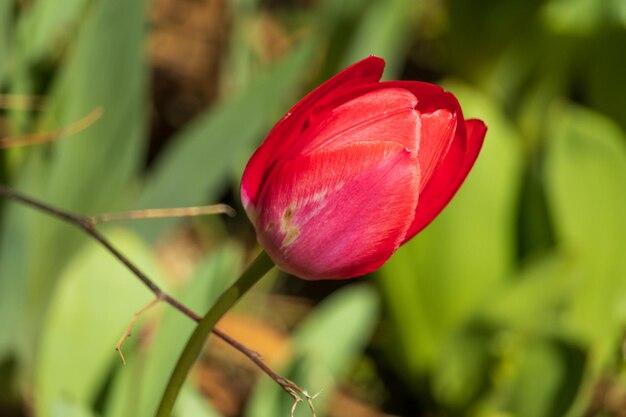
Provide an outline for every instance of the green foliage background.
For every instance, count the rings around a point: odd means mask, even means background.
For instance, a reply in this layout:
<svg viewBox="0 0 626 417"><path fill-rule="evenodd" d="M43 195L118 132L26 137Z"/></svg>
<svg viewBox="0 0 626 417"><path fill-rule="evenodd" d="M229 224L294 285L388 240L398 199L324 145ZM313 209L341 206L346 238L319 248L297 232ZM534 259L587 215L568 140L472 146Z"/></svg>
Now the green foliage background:
<svg viewBox="0 0 626 417"><path fill-rule="evenodd" d="M484 150L462 190L438 219L372 277L351 282L314 308L293 333L293 357L282 371L312 392L325 391L316 401L323 415L341 415L341 410L329 409L328 401L338 380L354 380L358 363L375 361L364 379L376 381L384 368L383 393L370 400L393 415L519 416L524 417L622 415L626 392L623 349L626 309L626 3L621 0L468 0L224 1L229 17L228 49L222 54L218 99L169 141L154 163L146 167L151 76L145 42L151 31L147 2L122 0L1 0L0 5L0 91L5 95L46 96L43 112L7 106L0 109L0 134L8 136L59 129L101 106L104 115L97 123L76 135L45 145L4 150L0 154L1 182L63 208L86 214L141 208L210 204L236 188L246 160L271 126L301 95L341 68L372 53L387 59L386 78L423 79L441 84L458 96L466 116L484 119L489 128ZM29 209L2 200L0 212L0 414L47 416L150 416L193 323L165 308L160 318L150 349L127 344L128 367L121 367L112 349L133 313L149 300L151 295L105 252L69 226ZM169 221L126 223L102 230L152 277L198 311L204 311L241 268L247 256L240 237L227 233L218 220L210 223L218 240L186 285L172 285L158 268L153 247L181 222ZM288 416L291 400L270 381L261 377L247 404L245 416ZM293 40L279 58L264 58L252 40L256 21L270 14ZM218 416L191 383L180 398L177 416ZM273 277L272 285L295 278ZM269 284L257 292L272 292ZM303 406L296 415L308 415Z"/></svg>

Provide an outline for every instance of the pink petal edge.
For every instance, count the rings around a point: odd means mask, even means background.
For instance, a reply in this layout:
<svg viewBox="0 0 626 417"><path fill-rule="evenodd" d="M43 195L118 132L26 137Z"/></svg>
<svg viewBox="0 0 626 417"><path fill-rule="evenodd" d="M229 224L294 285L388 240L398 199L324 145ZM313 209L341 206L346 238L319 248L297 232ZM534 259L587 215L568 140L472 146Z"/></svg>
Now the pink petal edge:
<svg viewBox="0 0 626 417"><path fill-rule="evenodd" d="M483 121L476 119L465 120L466 135L462 140L455 140L446 156L420 195L414 219L403 242L409 240L427 226L445 207L456 193L464 181L475 162L483 144L487 129Z"/></svg>

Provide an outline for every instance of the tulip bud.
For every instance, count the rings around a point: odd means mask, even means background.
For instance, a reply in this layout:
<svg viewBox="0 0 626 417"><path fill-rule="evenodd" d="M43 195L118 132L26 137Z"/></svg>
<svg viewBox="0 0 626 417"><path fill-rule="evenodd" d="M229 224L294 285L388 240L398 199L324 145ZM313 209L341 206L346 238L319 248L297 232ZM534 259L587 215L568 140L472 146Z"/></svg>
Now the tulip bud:
<svg viewBox="0 0 626 417"><path fill-rule="evenodd" d="M457 100L452 94L435 85L414 81L379 82L385 65L382 59L372 56L349 67L333 77L301 100L278 122L247 164L242 180L241 193L243 205L256 230L258 239L276 265L285 271L305 279L344 279L359 276L376 270L402 245L431 222L456 193L476 160L487 128L481 120L465 120Z"/></svg>

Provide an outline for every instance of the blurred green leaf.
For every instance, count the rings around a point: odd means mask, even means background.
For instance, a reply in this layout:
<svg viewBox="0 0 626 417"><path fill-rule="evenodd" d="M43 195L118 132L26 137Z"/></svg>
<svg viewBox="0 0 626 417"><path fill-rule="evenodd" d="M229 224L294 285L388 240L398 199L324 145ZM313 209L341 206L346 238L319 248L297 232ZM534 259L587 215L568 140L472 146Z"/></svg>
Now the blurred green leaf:
<svg viewBox="0 0 626 417"><path fill-rule="evenodd" d="M53 409L48 415L51 417L96 417L96 414L94 413L88 408L80 404L75 404L67 401L63 399L59 399L55 404Z"/></svg>
<svg viewBox="0 0 626 417"><path fill-rule="evenodd" d="M550 27L556 31L581 35L587 35L600 28L609 16L609 10L610 2L606 0L550 0L544 6L542 11L543 16Z"/></svg>
<svg viewBox="0 0 626 417"><path fill-rule="evenodd" d="M346 67L372 54L379 56L385 59L387 63L385 73L385 79L393 79L397 78L410 38L409 33L418 11L416 3L409 0L378 0L369 5L365 14L359 21L359 25L349 46L342 59L342 67Z"/></svg>
<svg viewBox="0 0 626 417"><path fill-rule="evenodd" d="M516 197L519 192L521 168L520 138L496 104L478 91L457 83L447 83L446 88L456 94L467 116L478 115L487 123L488 130L483 149L474 168L456 197L435 221L411 242L402 247L381 270L380 284L385 295L398 340L393 343L393 356L409 380L415 380L419 375L432 370L448 340L475 316L493 290L513 271L515 263L515 241Z"/></svg>
<svg viewBox="0 0 626 417"><path fill-rule="evenodd" d="M624 83L623 76L626 72L626 54L617 54L613 52L621 49L626 43L626 30L605 32L595 39L585 74L587 78L586 82L582 84L589 98L590 105L597 110L613 118L613 120L621 125L622 130L626 129L626 83ZM626 12L626 2L622 1L623 8Z"/></svg>
<svg viewBox="0 0 626 417"><path fill-rule="evenodd" d="M266 132L270 116L274 116L274 109L282 107L282 101L291 96L310 64L313 57L313 44L306 41L278 65L259 74L250 84L249 88L239 96L231 98L223 104L218 105L194 122L172 141L172 145L164 153L146 179L145 186L137 204L138 208L196 205L215 199L223 186L223 181L230 172L232 164L241 153L252 152L253 144L260 140ZM144 237L153 240L177 220L172 219L149 225L137 223L136 228Z"/></svg>
<svg viewBox="0 0 626 417"><path fill-rule="evenodd" d="M543 176L540 167L542 158L540 153L533 152L530 158L529 165L524 174L524 179L520 200L518 227L518 255L521 260L527 260L543 254L555 246L555 239L547 207L546 194Z"/></svg>
<svg viewBox="0 0 626 417"><path fill-rule="evenodd" d="M13 35L12 31L13 27L12 16L14 5L14 0L5 0L0 3L0 90L4 82L5 77L9 69L11 62L11 43Z"/></svg>
<svg viewBox="0 0 626 417"><path fill-rule="evenodd" d="M574 294L571 284L571 264L565 255L559 252L554 252L532 261L518 272L515 276L503 283L490 297L491 302L484 305L482 314L486 320L504 329L517 331L527 335L546 336L559 334L560 320L563 306Z"/></svg>
<svg viewBox="0 0 626 417"><path fill-rule="evenodd" d="M28 257L28 245L23 232L24 208L20 206L5 204L2 213L0 240L0 328L7 330L0 332L0 361L12 351L19 337L17 332L19 319L19 312L22 307L22 297L25 282L17 277L25 277Z"/></svg>
<svg viewBox="0 0 626 417"><path fill-rule="evenodd" d="M181 392L178 402L178 404L175 409L175 415L178 417L220 417L220 414L210 407L207 399L202 397L200 393L190 388L184 388Z"/></svg>
<svg viewBox="0 0 626 417"><path fill-rule="evenodd" d="M89 0L64 0L62 4L54 0L38 0L31 4L20 20L18 31L18 40L21 51L30 62L40 59L44 54L54 50L55 43L64 38L69 37L70 31L78 25L78 19L83 11L90 2Z"/></svg>
<svg viewBox="0 0 626 417"><path fill-rule="evenodd" d="M331 29L338 23L346 20L352 17L357 17L363 10L369 0L347 0L343 1L327 0L320 0L317 12L318 24L327 30Z"/></svg>
<svg viewBox="0 0 626 417"><path fill-rule="evenodd" d="M84 117L97 108L102 108L104 114L96 123L81 132L50 145L32 148L23 167L15 176L17 180L15 187L52 204L85 213L97 213L117 207L121 195L138 168L144 132L146 80L146 71L143 59L144 42L143 5L140 1L129 3L123 0L112 0L98 3L82 23L79 35L55 84L49 102L48 111L44 113L40 128L50 130L69 125ZM59 272L83 239L79 232L45 215L29 211L23 224L29 250L27 265L18 268L27 268L26 274L16 277L1 276L0 280L13 279L24 281L26 294L10 292L0 294L0 304L12 298L29 307L25 311L14 315L23 321L15 320L11 326L22 326L20 334L24 341L19 350L28 365L34 345L33 339ZM115 22L115 30L111 30L111 22Z"/></svg>
<svg viewBox="0 0 626 417"><path fill-rule="evenodd" d="M355 354L359 352L361 347L369 338L376 320L378 311L378 297L375 291L366 284L352 286L335 293L316 308L314 313L299 326L294 338L294 348L304 361L310 361L311 368L310 372L327 373L328 379L311 381L309 388L315 391L321 390L346 370ZM319 365L324 369L314 370ZM334 343L327 343L330 339Z"/></svg>
<svg viewBox="0 0 626 417"><path fill-rule="evenodd" d="M534 30L537 10L545 0L482 0L478 6L475 0L449 0L445 6L446 31L442 34L443 40L438 46L438 50L444 59L448 73L461 74L465 77L482 77L485 72L489 72L492 64L506 54L511 44L521 37L531 37ZM518 69L511 65L513 79L517 78ZM536 50L540 44L534 44ZM545 38L541 38L541 42L545 42Z"/></svg>
<svg viewBox="0 0 626 417"><path fill-rule="evenodd" d="M624 2L620 0L614 0L613 4L614 6L614 10L616 13L622 25L622 28L626 28L626 2Z"/></svg>
<svg viewBox="0 0 626 417"><path fill-rule="evenodd" d="M90 211L113 207L130 180L136 174L141 162L142 141L145 133L147 74L143 51L145 31L143 2L129 3L123 0L100 1L84 23L75 46L53 90L46 126L66 126L84 117L95 109L102 108L103 116L87 129L71 137L54 143L54 157L50 165L50 176L47 189L49 201L78 210ZM115 30L111 30L111 22L115 22ZM116 169L110 169L114 161Z"/></svg>
<svg viewBox="0 0 626 417"><path fill-rule="evenodd" d="M461 332L453 337L451 341L444 346L436 366L437 370L432 379L434 398L439 402L453 408L461 410L465 409L470 400L478 394L487 381L486 369L488 369L489 359L488 354L490 341L486 335L472 328L471 331Z"/></svg>
<svg viewBox="0 0 626 417"><path fill-rule="evenodd" d="M255 53L254 46L250 41L250 33L253 29L254 21L254 17L259 13L258 6L259 0L238 0L233 2L233 26L228 53L227 65L224 74L221 78L221 93L233 91L235 94L245 88L251 80L256 69L253 64L255 61Z"/></svg>
<svg viewBox="0 0 626 417"><path fill-rule="evenodd" d="M573 399L578 393L585 356L577 350L551 339L537 338L521 333L511 332L504 330L491 339L489 352L499 360L488 369L490 390L482 396L479 405L471 415L485 417L505 416L534 417L546 417L570 415L574 416L581 415L567 413Z"/></svg>
<svg viewBox="0 0 626 417"><path fill-rule="evenodd" d="M41 345L37 359L35 393L37 416L55 415L56 404L60 401L75 404L88 409L102 385L112 363L121 361L114 349L134 313L152 299L153 295L116 259L95 242L88 242L79 252L60 277L59 285L54 291L41 338ZM107 234L117 247L153 279L157 276L149 250L132 234L120 229Z"/></svg>
<svg viewBox="0 0 626 417"><path fill-rule="evenodd" d="M134 338L129 338L124 345L124 353L127 361L126 365L117 369L114 374L112 380L109 394L106 400L103 413L104 417L134 417L138 411L139 407L137 396L142 379L141 374L144 361L142 357L138 354L138 350ZM136 324L141 326L141 323Z"/></svg>
<svg viewBox="0 0 626 417"><path fill-rule="evenodd" d="M28 282L27 278L33 267L33 262L36 256L33 252L31 237L36 236L35 223L32 219L42 215L22 205L3 200L2 223L0 239L0 326L7 331L0 333L0 356L3 350L19 355L21 360L27 360L22 366L32 369L33 355L34 346L29 338L33 337L39 324L23 316L28 313L28 309L24 309L25 295ZM19 179L21 183L30 184L36 184L37 179L46 174L41 165L32 163ZM35 309L41 307L33 305L28 307ZM68 225L67 230L74 231Z"/></svg>
<svg viewBox="0 0 626 417"><path fill-rule="evenodd" d="M547 343L534 343L526 348L518 370L518 377L516 383L512 390L511 407L513 415L527 417L549 417L563 414L554 414L554 400L557 396L560 384L565 376L565 364L559 351Z"/></svg>
<svg viewBox="0 0 626 417"><path fill-rule="evenodd" d="M612 345L622 333L621 324L626 316L622 306L626 298L626 283L623 279L626 275L626 242L624 238L626 234L626 139L620 129L609 120L602 116L582 108L565 104L559 113L555 112L548 149L546 164L546 180L549 191L549 203L557 235L563 246L571 253L576 269L571 277L576 296L572 301L566 323L566 329L595 346L596 359L601 362L610 351Z"/></svg>
<svg viewBox="0 0 626 417"><path fill-rule="evenodd" d="M149 350L143 349L129 355L130 366L119 370L114 381L112 394L108 402L106 417L152 417L155 412L170 375L185 344L195 327L194 322L168 306L158 326ZM177 299L193 310L200 314L205 312L236 277L241 266L242 256L240 249L235 246L227 245L209 255L186 286L176 295Z"/></svg>
<svg viewBox="0 0 626 417"><path fill-rule="evenodd" d="M34 80L20 48L15 47L12 43L9 52L10 55L7 60L6 74L7 90L9 95L18 96L31 96L35 94ZM30 112L9 105L6 112L8 122L6 128L6 134L11 135L20 135L28 133L32 118ZM13 152L13 158L17 154L19 154L19 150Z"/></svg>
<svg viewBox="0 0 626 417"><path fill-rule="evenodd" d="M360 352L370 335L376 320L378 303L376 293L366 285L352 285L333 294L313 311L309 317L300 325L293 337L293 356L290 362L290 371L281 375L291 379L311 394L321 393L314 401L318 415L323 416L332 392L339 379L354 361L355 356ZM288 416L294 400L272 381L266 379L259 382L248 405L247 417ZM310 412L305 404L300 404L295 416L309 416Z"/></svg>

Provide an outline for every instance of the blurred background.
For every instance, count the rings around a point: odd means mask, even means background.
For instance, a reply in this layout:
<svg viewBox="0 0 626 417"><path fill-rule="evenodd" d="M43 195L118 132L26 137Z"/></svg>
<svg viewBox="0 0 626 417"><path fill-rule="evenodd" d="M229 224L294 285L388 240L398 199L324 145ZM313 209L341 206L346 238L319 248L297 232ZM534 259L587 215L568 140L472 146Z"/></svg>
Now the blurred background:
<svg viewBox="0 0 626 417"><path fill-rule="evenodd" d="M434 81L456 94L467 117L483 118L489 127L483 152L456 200L424 232L404 247L375 275L346 282L305 282L274 271L219 324L220 328L261 353L276 370L317 394L318 416L474 416L479 417L626 416L626 370L624 366L626 311L626 0L145 0L0 0L0 146L0 182L57 206L87 215L141 208L174 207L226 202L240 213L233 219L215 216L182 220L136 220L102 226L104 234L158 283L198 312L204 312L257 251L254 234L239 203L238 184L248 157L273 125L301 96L340 69L373 53L387 60L385 78ZM108 253L71 226L5 200L0 201L0 416L152 417L170 373L194 323L164 304L143 315L123 348L128 362L123 366L114 348L133 314L151 299L151 294ZM177 402L176 417L288 417L293 400L234 349L212 338ZM100 110L102 117L72 136L71 126ZM43 139L50 143L23 147L17 142ZM298 407L297 417L310 415L305 405Z"/></svg>

